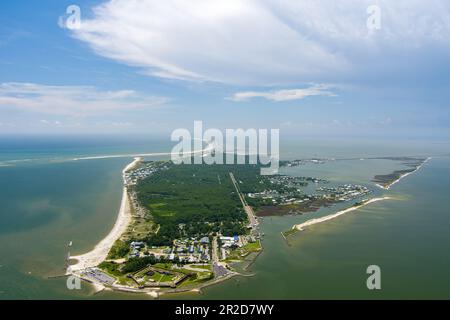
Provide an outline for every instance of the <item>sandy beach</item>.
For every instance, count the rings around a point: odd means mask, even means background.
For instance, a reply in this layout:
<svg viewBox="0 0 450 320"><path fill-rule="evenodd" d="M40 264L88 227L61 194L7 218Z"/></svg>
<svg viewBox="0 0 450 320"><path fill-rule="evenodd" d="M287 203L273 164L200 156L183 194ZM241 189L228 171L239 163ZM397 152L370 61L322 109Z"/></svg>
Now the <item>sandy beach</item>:
<svg viewBox="0 0 450 320"><path fill-rule="evenodd" d="M404 178L416 172L426 163L432 158L430 157L428 157L424 162L413 171L410 172L402 175L399 178L388 185L387 186L383 186L379 184L377 184L375 185L385 190L388 190L394 185L400 181Z"/></svg>
<svg viewBox="0 0 450 320"><path fill-rule="evenodd" d="M160 156L172 156L172 152L164 152L160 153L153 153L131 154L125 154L107 155L93 156L85 157L73 158L72 161L89 160L98 160L102 159L119 158L126 158L130 157L137 158L147 157ZM215 145L211 144L213 143L208 143L206 147L204 149L200 150L194 150L187 154L186 157L197 154L202 153L207 153L215 149ZM202 155L206 157L207 154Z"/></svg>
<svg viewBox="0 0 450 320"><path fill-rule="evenodd" d="M375 202L391 199L391 197L386 196L384 197L374 198L367 201L360 205L351 207L333 214L325 216L320 218L312 219L300 224L292 226L294 227L292 228L300 231L302 231L307 227L316 224L324 222L329 220L334 219L345 214L356 210L360 208Z"/></svg>
<svg viewBox="0 0 450 320"><path fill-rule="evenodd" d="M118 216L113 228L108 235L97 244L93 250L81 255L75 256L70 256L70 260L76 260L76 263L68 267L67 272L69 274L77 271L96 266L105 260L111 248L115 242L126 230L131 220L131 211L130 200L128 196L128 192L126 187L124 186L123 191L121 204ZM141 158L135 158L134 161L129 164L123 169L122 174L123 174L137 165L141 160Z"/></svg>
<svg viewBox="0 0 450 320"><path fill-rule="evenodd" d="M124 185L121 204L119 211L119 213L113 228L108 235L97 244L94 249L84 254L75 256L70 256L69 260L75 260L78 261L68 267L66 273L69 274L88 268L95 267L105 260L112 246L121 236L126 230L131 220L131 202L129 198L127 189ZM157 155L169 155L172 153L153 153L151 154L146 154L136 155L134 161L130 163L123 169L122 173L125 186L125 173L133 168L142 160L142 156ZM108 156L88 157L73 159L76 160L88 160L109 158L124 157L130 155L112 155ZM202 153L211 151L214 147L212 144L208 144L206 148L202 150L197 150L190 153L192 154Z"/></svg>

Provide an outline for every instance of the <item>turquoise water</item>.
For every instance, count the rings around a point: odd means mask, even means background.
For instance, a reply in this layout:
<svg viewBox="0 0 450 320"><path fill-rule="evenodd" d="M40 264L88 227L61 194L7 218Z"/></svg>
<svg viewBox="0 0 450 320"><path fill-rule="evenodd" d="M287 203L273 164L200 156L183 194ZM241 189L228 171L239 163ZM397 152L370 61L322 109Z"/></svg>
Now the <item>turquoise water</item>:
<svg viewBox="0 0 450 320"><path fill-rule="evenodd" d="M436 157L417 172L403 180L388 191L375 188L369 179L375 174L387 173L399 167L399 163L383 160L351 160L287 169L289 174L318 176L330 179L334 183L360 183L372 187L375 196L387 194L396 199L372 204L345 216L310 228L289 238L289 244L284 241L280 233L293 225L314 217L336 212L340 206L320 210L316 213L300 216L266 218L261 225L264 234L264 250L251 269L255 277L240 277L204 290L204 295L182 294L168 298L217 299L271 298L282 299L341 298L450 298L450 252L450 201L447 194L450 187L450 157ZM81 253L90 249L109 232L116 218L122 191L121 170L131 159L125 158L73 161L73 157L127 153L162 152L170 150L171 145L168 141L120 140L62 138L46 143L45 139L35 141L5 140L0 142L0 299L33 298L45 299L96 298L132 299L145 296L107 292L92 296L92 289L84 283L81 291L68 291L64 278L47 278L63 274L68 240L73 241L73 253ZM325 157L339 158L406 155L448 155L448 144L419 144L411 142L393 143L353 141L322 141L292 141L282 144L282 158ZM382 291L367 291L365 269L372 264L380 265L382 274Z"/></svg>
<svg viewBox="0 0 450 320"><path fill-rule="evenodd" d="M448 158L434 160L414 175L407 177L390 191L380 193L393 196L396 200L389 200L372 204L334 220L311 227L307 230L289 237L289 247L278 233L291 225L305 220L311 217L268 218L262 227L266 235L264 243L265 251L251 268L256 275L251 278L240 278L219 286L209 288L201 298L253 298L268 299L274 297L285 299L341 299L382 298L413 299L450 298L450 254L448 249L450 244L450 200L447 194L450 183L450 162ZM366 268L370 265L378 265L381 269L382 291L369 291L366 286ZM319 215L336 209L322 210Z"/></svg>
<svg viewBox="0 0 450 320"><path fill-rule="evenodd" d="M7 139L0 141L1 150L0 186L0 299L23 298L85 298L92 290L87 286L83 286L82 292L66 290L65 279L47 279L63 274L65 258L68 252L67 243L73 241L72 253L82 253L89 250L110 231L116 219L122 196L122 182L121 171L130 162L132 158L120 158L78 161L73 161L74 157L146 152L162 152L168 150L169 145L163 141L125 141L112 139L88 138L77 139L73 138L54 139L47 143L44 138L36 139Z"/></svg>

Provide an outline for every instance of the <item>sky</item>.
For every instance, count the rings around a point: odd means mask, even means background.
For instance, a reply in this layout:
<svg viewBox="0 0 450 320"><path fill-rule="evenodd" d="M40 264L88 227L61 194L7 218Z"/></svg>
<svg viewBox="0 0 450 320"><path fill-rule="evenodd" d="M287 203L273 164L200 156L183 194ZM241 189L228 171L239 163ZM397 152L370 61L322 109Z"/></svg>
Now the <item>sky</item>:
<svg viewBox="0 0 450 320"><path fill-rule="evenodd" d="M226 0L167 1L149 0L77 1L53 0L29 1L0 1L0 134L44 134L109 133L168 134L178 128L193 128L193 120L202 120L205 128L235 128L280 129L281 134L297 136L403 137L447 139L450 135L450 2L443 0L368 0ZM80 20L74 20L73 11L66 11L71 4L80 8Z"/></svg>

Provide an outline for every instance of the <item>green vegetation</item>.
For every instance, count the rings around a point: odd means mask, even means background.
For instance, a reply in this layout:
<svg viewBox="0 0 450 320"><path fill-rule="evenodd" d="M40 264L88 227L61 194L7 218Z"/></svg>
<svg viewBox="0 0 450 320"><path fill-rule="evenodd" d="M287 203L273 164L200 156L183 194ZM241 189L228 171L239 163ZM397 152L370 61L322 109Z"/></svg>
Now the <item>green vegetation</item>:
<svg viewBox="0 0 450 320"><path fill-rule="evenodd" d="M404 175L410 173L414 171L426 161L426 158L402 157L385 157L380 159L384 159L403 162L403 166L404 165L410 168L407 169L397 170L389 174L375 175L372 181L385 187L389 185L400 178Z"/></svg>
<svg viewBox="0 0 450 320"><path fill-rule="evenodd" d="M291 235L296 234L294 233L298 232L298 230L293 228L290 229L286 231L283 231L282 233L285 238L289 237Z"/></svg>
<svg viewBox="0 0 450 320"><path fill-rule="evenodd" d="M129 241L141 241L147 238L148 235L156 230L155 226L151 218L147 217L145 218L137 217L133 217L132 221L128 227L126 232L123 234L122 239Z"/></svg>
<svg viewBox="0 0 450 320"><path fill-rule="evenodd" d="M123 275L119 268L120 265L116 263L112 262L104 261L98 267L108 273L115 276L119 276Z"/></svg>
<svg viewBox="0 0 450 320"><path fill-rule="evenodd" d="M228 261L237 260L241 260L251 253L258 252L262 250L262 246L260 241L259 240L257 241L252 243L248 243L242 247L241 248L237 248L231 251L227 258Z"/></svg>
<svg viewBox="0 0 450 320"><path fill-rule="evenodd" d="M108 255L107 260L98 266L103 271L116 277L119 283L134 286L150 286L165 282L178 281L180 275L184 277L179 285L193 285L207 281L215 277L211 265L195 265L196 270L190 270L182 265L188 263L185 257L191 238L209 237L210 244L215 234L230 236L247 234L247 215L242 208L242 204L230 177L230 173L233 173L243 193L260 192L270 188L271 184L267 177L260 175L260 165L176 165L170 162L159 163L165 167L160 170L153 170L153 163L141 163L139 178L131 172L129 179L134 182L127 186L130 194L137 204L132 221L126 233L114 245ZM257 242L248 244L236 251L236 255L244 255L261 250L261 244ZM184 249L183 254L177 254L169 259L169 255L174 246L180 248L180 242ZM132 253L130 247L132 241L143 241L147 245L137 250L133 247ZM157 258L151 252L162 256L162 258ZM151 170L151 174L146 175L146 170ZM180 255L184 260L180 263ZM123 261L115 261L124 257Z"/></svg>
<svg viewBox="0 0 450 320"><path fill-rule="evenodd" d="M172 271L170 271L166 269L162 270L152 268L154 267L145 268L140 271L133 276L134 279L138 279L139 282L144 284L145 283L149 281L158 283L169 282L173 281L177 278L177 274Z"/></svg>
<svg viewBox="0 0 450 320"><path fill-rule="evenodd" d="M262 248L261 242L258 239L258 241L251 243L249 243L242 247L241 250L248 252L256 252L261 250Z"/></svg>
<svg viewBox="0 0 450 320"><path fill-rule="evenodd" d="M192 273L192 271L189 275L188 279L187 279L181 283L180 287L190 286L199 284L205 282L214 278L214 276L212 272L204 272Z"/></svg>
<svg viewBox="0 0 450 320"><path fill-rule="evenodd" d="M123 258L130 252L129 243L124 241L119 240L115 242L110 251L107 257L107 259L118 259Z"/></svg>
<svg viewBox="0 0 450 320"><path fill-rule="evenodd" d="M156 258L153 256L147 256L149 257L137 258L132 258L127 261L123 266L121 269L122 273L132 273L144 268L149 265L154 264L157 262Z"/></svg>
<svg viewBox="0 0 450 320"><path fill-rule="evenodd" d="M200 269L211 270L211 265L192 265L193 268Z"/></svg>
<svg viewBox="0 0 450 320"><path fill-rule="evenodd" d="M267 180L260 175L260 167L256 165L176 165L169 163L169 170L161 170L140 181L135 187L139 203L150 211L154 221L160 228L156 234L151 234L145 239L150 246L170 246L174 239L186 237L199 237L219 232L225 235L245 234L247 218L229 175L231 171L240 183L243 192L258 190L263 190L266 186Z"/></svg>

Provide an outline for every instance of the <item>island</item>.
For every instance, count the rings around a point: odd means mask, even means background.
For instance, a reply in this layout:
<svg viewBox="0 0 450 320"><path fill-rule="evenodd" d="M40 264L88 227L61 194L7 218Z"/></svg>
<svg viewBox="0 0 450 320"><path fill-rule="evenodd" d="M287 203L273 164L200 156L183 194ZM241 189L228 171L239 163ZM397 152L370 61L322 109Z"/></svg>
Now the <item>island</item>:
<svg viewBox="0 0 450 320"><path fill-rule="evenodd" d="M374 202L391 199L387 196L370 199L366 198L372 191L366 186L355 184L336 184L322 178L281 174L269 176L260 175L261 166L254 164L214 164L175 164L171 161L145 161L141 158L137 158L123 170L124 191L118 217L112 231L91 251L82 255L67 257L67 275L73 275L91 283L99 290L108 289L144 293L157 297L164 294L190 291L198 292L205 287L238 276L252 276L246 271L263 250L262 241L264 235L259 228L259 222L267 216L302 215L340 203L349 203L348 208L330 215L309 220L281 234L284 238L309 226L330 220ZM410 167L390 174L375 176L374 181L385 186L390 186L402 177L419 169L428 159L400 157L386 159L400 161ZM303 161L282 161L284 167L302 165ZM311 159L313 164L325 159Z"/></svg>
<svg viewBox="0 0 450 320"><path fill-rule="evenodd" d="M382 158L372 158L375 159L379 159L397 161L401 162L406 168L401 170L396 170L389 174L375 175L372 181L379 187L383 189L388 190L395 184L397 183L403 178L419 170L425 163L432 158L400 157L384 157Z"/></svg>
<svg viewBox="0 0 450 320"><path fill-rule="evenodd" d="M252 165L177 165L169 161L144 161L137 159L123 171L124 185L124 195L118 220L111 233L90 252L83 255L69 257L67 272L93 284L99 289L109 289L133 292L144 292L156 297L162 294L189 291L197 291L203 287L225 280L239 274L233 267L234 263L244 262L249 263L262 251L261 238L258 228L258 221L241 188L242 179L249 184L258 184L260 180L260 166ZM254 190L263 190L260 186Z"/></svg>
<svg viewBox="0 0 450 320"><path fill-rule="evenodd" d="M175 164L170 161L145 161L137 158L123 170L124 192L118 219L112 231L92 251L82 255L69 257L67 272L95 285L98 290L107 289L146 293L156 297L164 294L188 291L198 292L202 288L225 280L237 275L250 276L245 270L263 250L261 241L264 235L259 231L259 220L268 215L303 214L315 211L322 207L363 197L371 192L366 186L348 184L330 187L328 180L311 177L297 177L285 175L260 176L261 165L241 164L237 165ZM305 192L308 185L314 185L314 193Z"/></svg>
<svg viewBox="0 0 450 320"><path fill-rule="evenodd" d="M389 174L381 175L377 175L371 180L379 187L385 190L388 190L395 184L405 177L417 171L427 162L432 158L430 157L425 158L415 157L409 157L404 156L400 157L371 157L366 159L381 160L388 160L400 162L407 169L397 170ZM287 241L288 237L300 231L303 231L313 225L325 222L339 217L346 214L354 211L369 204L381 201L394 199L393 197L387 196L383 196L370 199L363 199L356 202L351 206L338 212L317 218L310 219L300 224L294 225L291 229L281 232L283 238ZM300 163L303 163L302 160L295 160L293 165L288 161L283 164L286 166L296 166ZM361 190L356 190L362 194L366 194L365 189ZM346 160L356 160L356 158L349 159L337 159L341 161ZM347 201L352 199L351 197L346 199ZM360 158L359 160L364 160L364 158ZM333 191L333 189L329 189L329 191Z"/></svg>

